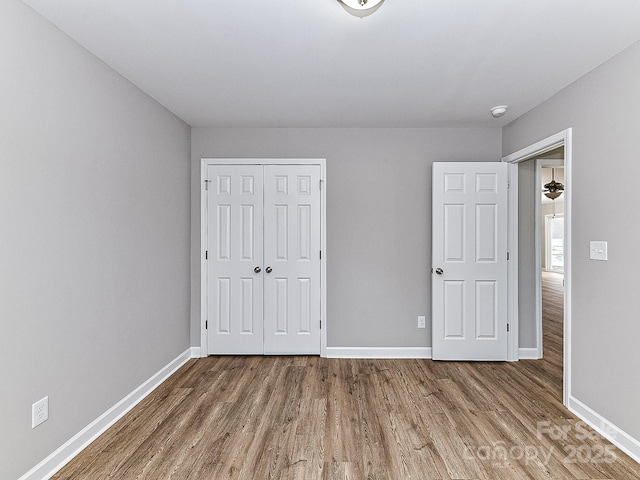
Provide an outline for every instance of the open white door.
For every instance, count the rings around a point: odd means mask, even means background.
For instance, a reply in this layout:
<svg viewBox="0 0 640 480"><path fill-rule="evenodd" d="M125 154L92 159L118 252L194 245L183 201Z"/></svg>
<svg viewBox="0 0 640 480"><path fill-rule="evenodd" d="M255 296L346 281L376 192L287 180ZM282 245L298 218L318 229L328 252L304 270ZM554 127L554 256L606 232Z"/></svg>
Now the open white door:
<svg viewBox="0 0 640 480"><path fill-rule="evenodd" d="M432 251L432 354L434 360L465 360L494 361L507 360L508 337L507 332L507 210L508 189L507 164L496 162L437 162L433 164Z"/></svg>

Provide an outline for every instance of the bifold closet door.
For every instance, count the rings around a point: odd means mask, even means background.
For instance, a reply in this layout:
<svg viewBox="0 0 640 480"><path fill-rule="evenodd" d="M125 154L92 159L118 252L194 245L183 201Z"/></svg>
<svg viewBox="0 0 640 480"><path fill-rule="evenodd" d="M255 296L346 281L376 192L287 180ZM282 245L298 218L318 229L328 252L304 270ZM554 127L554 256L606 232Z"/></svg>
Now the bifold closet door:
<svg viewBox="0 0 640 480"><path fill-rule="evenodd" d="M207 211L208 223L208 259L207 263L208 281L208 354L263 354L263 277L262 273L263 249L263 166L247 165L210 165L208 169Z"/></svg>

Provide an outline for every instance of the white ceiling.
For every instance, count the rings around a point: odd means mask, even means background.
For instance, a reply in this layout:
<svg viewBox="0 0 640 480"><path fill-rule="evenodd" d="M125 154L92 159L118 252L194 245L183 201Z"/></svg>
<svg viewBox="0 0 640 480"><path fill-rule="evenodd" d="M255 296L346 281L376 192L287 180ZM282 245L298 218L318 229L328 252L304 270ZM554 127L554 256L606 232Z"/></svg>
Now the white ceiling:
<svg viewBox="0 0 640 480"><path fill-rule="evenodd" d="M351 16L334 0L23 0L27 4L191 126L254 127L370 127L503 126L640 39L640 0L387 0L376 13L363 19ZM510 112L498 121L489 116L490 107L507 103Z"/></svg>

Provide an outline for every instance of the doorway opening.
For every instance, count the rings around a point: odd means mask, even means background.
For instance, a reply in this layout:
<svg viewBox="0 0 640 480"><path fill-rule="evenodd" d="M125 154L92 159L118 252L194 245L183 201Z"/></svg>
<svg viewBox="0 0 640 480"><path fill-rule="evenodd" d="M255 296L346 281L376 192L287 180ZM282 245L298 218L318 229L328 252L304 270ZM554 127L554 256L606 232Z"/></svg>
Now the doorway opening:
<svg viewBox="0 0 640 480"><path fill-rule="evenodd" d="M564 201L566 194L564 190L564 147L562 146L534 160L536 177L535 184L535 236L536 308L537 358L543 358L556 368L552 371L562 371L563 359L564 315L564 272L565 230ZM557 378L558 384L562 384L562 378Z"/></svg>
<svg viewBox="0 0 640 480"><path fill-rule="evenodd" d="M562 263L564 286L564 295L560 301L563 321L559 328L562 333L562 357L556 360L562 364L562 391L563 403L567 406L571 393L571 218L571 178L572 156L572 129L567 129L531 145L503 158L503 162L509 163L509 179L511 187L509 193L509 250L513 259L509 267L509 316L514 325L510 339L512 356L511 360L530 358L541 358L543 333L542 321L538 324L538 318L542 319L542 247L534 248L530 241L527 245L527 237L520 238L519 227L533 225L536 237L541 238L540 228L535 228L542 223L542 207L538 208L530 222L523 218L522 226L519 219L519 211L542 204L540 198L543 184L540 179L534 183L536 169L535 162L527 161L541 159L560 149L564 162L564 202ZM530 189L534 197L528 196L526 191L519 193L519 175L530 180L520 184ZM531 299L536 296L539 291L540 302ZM540 282L531 282L532 277L540 278ZM535 311L536 315L531 318L531 311Z"/></svg>
<svg viewBox="0 0 640 480"><path fill-rule="evenodd" d="M534 162L535 174L535 282L535 294L536 358L544 358L561 368L563 357L564 289L565 213L564 168L564 145L529 161Z"/></svg>

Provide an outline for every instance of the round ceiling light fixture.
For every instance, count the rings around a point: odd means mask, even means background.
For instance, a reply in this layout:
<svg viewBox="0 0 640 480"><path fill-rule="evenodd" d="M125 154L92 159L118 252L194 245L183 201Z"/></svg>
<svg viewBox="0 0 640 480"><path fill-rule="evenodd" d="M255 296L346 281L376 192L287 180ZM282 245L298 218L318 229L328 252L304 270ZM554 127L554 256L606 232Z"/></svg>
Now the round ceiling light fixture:
<svg viewBox="0 0 640 480"><path fill-rule="evenodd" d="M376 11L382 4L385 0L338 0L345 10L352 15L359 17L364 17L370 15Z"/></svg>
<svg viewBox="0 0 640 480"><path fill-rule="evenodd" d="M501 105L493 107L490 111L493 117L497 118L501 117L506 114L508 107L505 105Z"/></svg>

